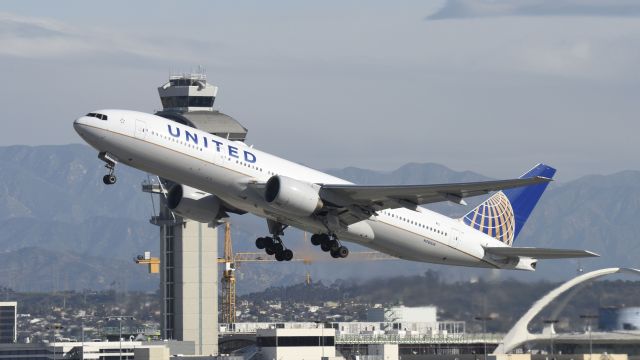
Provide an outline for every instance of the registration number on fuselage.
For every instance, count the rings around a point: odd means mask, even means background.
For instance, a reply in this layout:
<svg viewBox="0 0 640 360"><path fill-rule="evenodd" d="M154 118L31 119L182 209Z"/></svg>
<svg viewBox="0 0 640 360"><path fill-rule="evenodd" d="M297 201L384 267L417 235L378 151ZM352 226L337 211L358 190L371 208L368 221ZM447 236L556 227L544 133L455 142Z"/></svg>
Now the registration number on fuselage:
<svg viewBox="0 0 640 360"><path fill-rule="evenodd" d="M427 244L432 246L436 246L436 243L432 241L427 239L423 239L423 241Z"/></svg>

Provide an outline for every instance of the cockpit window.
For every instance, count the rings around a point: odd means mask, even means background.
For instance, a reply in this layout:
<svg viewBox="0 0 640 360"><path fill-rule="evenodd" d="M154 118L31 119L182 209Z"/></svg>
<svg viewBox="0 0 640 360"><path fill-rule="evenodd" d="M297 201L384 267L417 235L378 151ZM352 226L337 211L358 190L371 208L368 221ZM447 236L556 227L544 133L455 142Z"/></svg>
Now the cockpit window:
<svg viewBox="0 0 640 360"><path fill-rule="evenodd" d="M89 113L85 116L94 117L95 117L102 120L106 120L108 119L107 115L96 113Z"/></svg>

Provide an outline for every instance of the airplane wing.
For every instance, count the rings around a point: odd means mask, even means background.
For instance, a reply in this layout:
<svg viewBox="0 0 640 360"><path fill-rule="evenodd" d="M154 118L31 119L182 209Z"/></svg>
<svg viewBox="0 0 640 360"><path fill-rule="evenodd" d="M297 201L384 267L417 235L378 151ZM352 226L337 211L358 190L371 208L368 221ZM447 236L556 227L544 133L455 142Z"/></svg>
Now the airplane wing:
<svg viewBox="0 0 640 360"><path fill-rule="evenodd" d="M392 208L406 207L414 210L418 205L446 201L450 201L465 205L464 198L481 195L494 191L548 182L552 179L537 176L529 178L492 181L461 183L422 185L376 186L366 186L347 184L321 184L320 196L324 202L337 209L341 221L350 224L367 218L377 211Z"/></svg>
<svg viewBox="0 0 640 360"><path fill-rule="evenodd" d="M485 251L490 254L508 257L517 257L521 256L525 257L529 257L537 259L557 259L570 258L593 257L599 257L599 255L590 251L584 250L560 249L539 248L529 247L484 247Z"/></svg>

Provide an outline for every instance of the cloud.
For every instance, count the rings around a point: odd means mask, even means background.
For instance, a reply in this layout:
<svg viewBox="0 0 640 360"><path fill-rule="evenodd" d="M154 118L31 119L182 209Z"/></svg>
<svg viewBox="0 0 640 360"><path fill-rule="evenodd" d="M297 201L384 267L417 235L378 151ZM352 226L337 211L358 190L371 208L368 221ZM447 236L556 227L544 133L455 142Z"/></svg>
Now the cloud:
<svg viewBox="0 0 640 360"><path fill-rule="evenodd" d="M170 51L166 48L166 43L158 39L143 39L131 34L97 28L82 28L71 26L53 19L43 18L26 17L8 13L0 13L0 55L34 59L51 58L72 58L80 60L95 59L105 57L138 57L165 61L170 60L193 60L195 54L187 48Z"/></svg>
<svg viewBox="0 0 640 360"><path fill-rule="evenodd" d="M632 0L523 0L510 2L491 0L448 0L442 8L425 19L430 20L494 17L513 16L595 16L628 17L640 16L640 2Z"/></svg>

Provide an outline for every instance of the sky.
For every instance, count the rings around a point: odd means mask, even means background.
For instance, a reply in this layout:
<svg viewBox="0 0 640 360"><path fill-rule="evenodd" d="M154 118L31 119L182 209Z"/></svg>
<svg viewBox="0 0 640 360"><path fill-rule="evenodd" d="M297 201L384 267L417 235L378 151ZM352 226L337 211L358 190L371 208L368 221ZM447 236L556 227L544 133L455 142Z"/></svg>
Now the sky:
<svg viewBox="0 0 640 360"><path fill-rule="evenodd" d="M328 1L318 2L280 1L188 1L112 1L108 2L5 0L0 5L0 66L2 77L0 146L82 143L71 127L73 119L94 109L120 108L151 112L161 109L157 89L173 73L204 67L209 81L220 88L215 107L239 120L249 131L247 142L262 150L321 169L351 166L390 171L409 162L436 162L457 170L471 170L494 178L517 176L540 161L558 167L558 180L567 181L589 174L609 174L624 170L640 170L638 109L640 105L640 2L625 0L524 0L507 2L494 0L382 1Z"/></svg>

